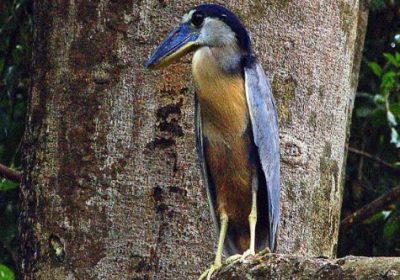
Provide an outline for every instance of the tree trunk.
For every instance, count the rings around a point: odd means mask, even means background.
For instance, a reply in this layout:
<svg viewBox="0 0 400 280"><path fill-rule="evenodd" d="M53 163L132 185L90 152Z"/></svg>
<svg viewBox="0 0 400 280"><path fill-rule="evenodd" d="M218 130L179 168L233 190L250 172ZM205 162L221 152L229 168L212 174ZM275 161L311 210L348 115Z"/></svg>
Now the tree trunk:
<svg viewBox="0 0 400 280"><path fill-rule="evenodd" d="M194 1L35 1L34 8L35 23L32 88L24 147L24 174L21 191L20 250L22 279L195 279L211 261L216 242L195 153L193 110L194 89L190 77L189 58L158 73L145 71L142 66L150 52L188 9L194 5ZM251 33L255 52L273 78L273 87L279 110L281 132L282 176L282 213L278 249L279 253L293 253L308 256L335 256L340 212L346 129L354 95L353 59L357 50L356 40L358 1L343 0L305 1L234 1L229 2L229 7L241 17Z"/></svg>

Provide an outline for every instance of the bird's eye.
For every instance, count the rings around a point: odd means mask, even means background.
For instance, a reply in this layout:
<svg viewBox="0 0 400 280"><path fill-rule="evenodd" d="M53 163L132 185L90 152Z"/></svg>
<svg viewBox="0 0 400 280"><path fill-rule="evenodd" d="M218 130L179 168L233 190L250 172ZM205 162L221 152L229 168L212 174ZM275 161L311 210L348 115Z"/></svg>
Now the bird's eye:
<svg viewBox="0 0 400 280"><path fill-rule="evenodd" d="M201 12L197 11L192 15L191 20L192 24L196 27L200 27L203 24L204 20L204 14Z"/></svg>

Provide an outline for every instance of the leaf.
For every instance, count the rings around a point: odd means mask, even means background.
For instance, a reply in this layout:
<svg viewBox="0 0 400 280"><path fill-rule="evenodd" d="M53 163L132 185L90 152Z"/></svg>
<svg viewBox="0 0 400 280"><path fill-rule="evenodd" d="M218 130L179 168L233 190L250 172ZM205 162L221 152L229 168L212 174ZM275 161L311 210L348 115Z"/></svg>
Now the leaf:
<svg viewBox="0 0 400 280"><path fill-rule="evenodd" d="M3 179L4 180L0 180L0 191L7 191L12 190L18 188L19 184L15 182L9 180Z"/></svg>
<svg viewBox="0 0 400 280"><path fill-rule="evenodd" d="M396 104L390 104L390 111L398 118L400 118L400 104L398 103L394 103Z"/></svg>
<svg viewBox="0 0 400 280"><path fill-rule="evenodd" d="M365 107L359 107L361 108L357 108L355 112L357 117L364 118L370 115L372 112L371 108Z"/></svg>
<svg viewBox="0 0 400 280"><path fill-rule="evenodd" d="M383 55L386 59L389 62L393 65L399 67L400 65L400 61L398 61L394 55L390 53L384 53Z"/></svg>
<svg viewBox="0 0 400 280"><path fill-rule="evenodd" d="M385 105L385 97L379 94L376 94L373 98L375 103L383 105L384 103Z"/></svg>
<svg viewBox="0 0 400 280"><path fill-rule="evenodd" d="M398 133L396 129L392 127L391 128L391 138L390 142L394 144L395 144L396 148L400 148L400 138Z"/></svg>
<svg viewBox="0 0 400 280"><path fill-rule="evenodd" d="M385 1L381 0L371 0L370 5L370 9L373 11L378 11L383 10L386 6Z"/></svg>
<svg viewBox="0 0 400 280"><path fill-rule="evenodd" d="M364 221L363 220L363 224L373 224L377 222L383 221L388 216L383 213L387 211L380 211Z"/></svg>
<svg viewBox="0 0 400 280"><path fill-rule="evenodd" d="M382 77L381 84L381 89L385 95L389 92L395 88L396 84L396 73L393 71L387 71L389 72L384 73Z"/></svg>
<svg viewBox="0 0 400 280"><path fill-rule="evenodd" d="M375 62L369 62L368 65L369 67L376 76L380 77L382 75L383 71L379 64Z"/></svg>
<svg viewBox="0 0 400 280"><path fill-rule="evenodd" d="M389 125L394 127L397 126L397 122L395 117L393 113L391 111L387 111L387 118Z"/></svg>
<svg viewBox="0 0 400 280"><path fill-rule="evenodd" d="M400 53L397 53L396 51L395 56L396 60L400 62ZM400 44L400 34L395 35L398 36L399 36L398 44L399 42Z"/></svg>
<svg viewBox="0 0 400 280"><path fill-rule="evenodd" d="M371 122L374 127L380 127L384 125L386 125L387 121L386 119L385 112L383 109L378 108L374 110L372 114Z"/></svg>
<svg viewBox="0 0 400 280"><path fill-rule="evenodd" d="M15 280L15 275L13 271L9 268L6 266L2 264L0 264L0 280Z"/></svg>
<svg viewBox="0 0 400 280"><path fill-rule="evenodd" d="M394 236L400 229L400 222L398 217L398 213L395 212L394 215L391 215L385 224L383 234L385 238L389 238Z"/></svg>

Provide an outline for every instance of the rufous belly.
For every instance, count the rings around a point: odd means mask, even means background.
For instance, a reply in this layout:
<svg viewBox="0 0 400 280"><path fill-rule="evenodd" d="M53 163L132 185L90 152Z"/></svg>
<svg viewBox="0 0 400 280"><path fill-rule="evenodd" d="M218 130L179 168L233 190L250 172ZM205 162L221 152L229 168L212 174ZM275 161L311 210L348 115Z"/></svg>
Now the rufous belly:
<svg viewBox="0 0 400 280"><path fill-rule="evenodd" d="M217 63L209 50L205 49L201 54L197 53L193 60L193 72L198 88L197 96L200 103L201 111L203 135L206 142L205 156L209 171L216 189L216 210L218 214L225 213L229 217L228 228L234 233L236 245L244 250L248 248L249 234L248 217L250 213L252 203L251 199L252 179L255 169L250 159L251 137L248 130L249 118L243 77L239 74L227 74L220 70Z"/></svg>

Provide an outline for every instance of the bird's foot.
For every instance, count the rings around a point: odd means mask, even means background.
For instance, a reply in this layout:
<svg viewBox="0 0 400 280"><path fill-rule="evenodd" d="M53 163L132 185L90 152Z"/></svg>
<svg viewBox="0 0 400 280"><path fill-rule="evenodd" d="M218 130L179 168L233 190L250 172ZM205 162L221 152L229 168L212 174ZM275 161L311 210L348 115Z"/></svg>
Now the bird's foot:
<svg viewBox="0 0 400 280"><path fill-rule="evenodd" d="M239 254L233 255L229 257L226 259L226 263L232 263L240 259L242 262L250 256L255 256L255 252L249 249L242 254Z"/></svg>
<svg viewBox="0 0 400 280"><path fill-rule="evenodd" d="M228 263L229 264L234 262L242 258L242 255L240 254L237 254L230 256L226 259L225 263Z"/></svg>
<svg viewBox="0 0 400 280"><path fill-rule="evenodd" d="M213 273L219 269L222 265L222 264L215 264L211 265L211 267L202 273L198 280L210 280L212 275L213 275Z"/></svg>
<svg viewBox="0 0 400 280"><path fill-rule="evenodd" d="M257 253L257 255L261 256L268 255L272 253L271 249L268 247L266 247L266 248Z"/></svg>
<svg viewBox="0 0 400 280"><path fill-rule="evenodd" d="M250 249L246 250L242 255L242 259L245 259L249 256L255 256L255 251Z"/></svg>

